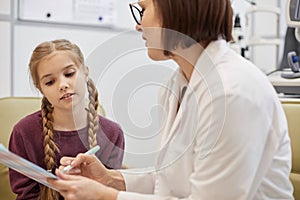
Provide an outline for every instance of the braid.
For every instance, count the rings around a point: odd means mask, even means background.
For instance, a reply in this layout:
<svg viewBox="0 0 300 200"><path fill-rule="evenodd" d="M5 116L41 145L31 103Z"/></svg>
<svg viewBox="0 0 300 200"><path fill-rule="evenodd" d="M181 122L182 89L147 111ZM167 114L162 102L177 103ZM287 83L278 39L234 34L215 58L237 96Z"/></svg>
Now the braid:
<svg viewBox="0 0 300 200"><path fill-rule="evenodd" d="M98 94L97 90L93 81L89 78L87 84L88 91L89 95L88 114L88 122L89 126L88 131L88 139L90 148L91 148L97 145L96 134L98 130L99 126L99 121L97 109L98 107Z"/></svg>
<svg viewBox="0 0 300 200"><path fill-rule="evenodd" d="M54 142L53 133L53 122L54 120L52 115L53 109L52 105L50 103L45 96L42 99L42 103L41 107L42 115L43 130L44 138L44 150L45 158L44 160L46 164L47 170L52 170L56 166L55 157L55 151L60 151ZM40 199L43 200L58 200L59 196L57 192L45 186L43 186L40 195Z"/></svg>

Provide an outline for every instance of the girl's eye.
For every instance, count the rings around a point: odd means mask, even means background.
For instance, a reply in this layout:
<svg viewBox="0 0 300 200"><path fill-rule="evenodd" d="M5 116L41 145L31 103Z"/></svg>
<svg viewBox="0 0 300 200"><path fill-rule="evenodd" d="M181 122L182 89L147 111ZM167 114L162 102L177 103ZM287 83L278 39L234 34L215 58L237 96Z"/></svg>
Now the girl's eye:
<svg viewBox="0 0 300 200"><path fill-rule="evenodd" d="M54 80L52 80L45 83L46 86L50 86L54 84Z"/></svg>
<svg viewBox="0 0 300 200"><path fill-rule="evenodd" d="M71 77L76 73L74 72L68 72L70 73L66 73L65 76L67 77Z"/></svg>

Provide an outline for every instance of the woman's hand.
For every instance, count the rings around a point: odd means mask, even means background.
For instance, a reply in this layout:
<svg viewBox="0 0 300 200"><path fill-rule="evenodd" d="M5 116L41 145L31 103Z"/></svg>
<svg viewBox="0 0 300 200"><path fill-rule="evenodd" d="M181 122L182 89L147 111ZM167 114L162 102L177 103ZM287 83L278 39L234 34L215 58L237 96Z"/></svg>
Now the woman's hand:
<svg viewBox="0 0 300 200"><path fill-rule="evenodd" d="M105 185L116 189L125 191L126 190L125 183L123 177L120 172L119 172L115 170L108 170L95 156L83 154L78 154L75 158L67 157L63 157L60 161L61 165L58 169L63 170L66 166L70 165L73 167L69 172L68 170L67 174L79 175L92 179Z"/></svg>
<svg viewBox="0 0 300 200"><path fill-rule="evenodd" d="M117 199L118 193L118 191L112 188L105 186L102 184L93 180L81 176L71 175L65 174L58 170L56 170L56 175L61 179L48 179L49 184L59 191L59 192L65 199L66 200L83 200L81 199L90 200L113 200Z"/></svg>
<svg viewBox="0 0 300 200"><path fill-rule="evenodd" d="M74 168L65 173L69 174L85 176L86 177L102 183L106 185L109 180L109 170L105 168L105 167L96 157L92 155L88 155L80 153L75 158L67 157L62 157L60 161L61 165L58 169L63 170L66 166L70 165Z"/></svg>

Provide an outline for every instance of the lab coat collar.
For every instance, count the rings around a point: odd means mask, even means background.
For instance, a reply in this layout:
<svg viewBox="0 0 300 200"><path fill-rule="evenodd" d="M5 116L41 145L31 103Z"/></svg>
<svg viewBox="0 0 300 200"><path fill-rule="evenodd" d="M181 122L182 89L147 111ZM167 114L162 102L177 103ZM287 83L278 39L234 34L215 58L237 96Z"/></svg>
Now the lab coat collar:
<svg viewBox="0 0 300 200"><path fill-rule="evenodd" d="M168 84L165 89L166 91L167 92L163 95L168 98L165 103L161 102L163 104L164 104L167 109L166 113L167 113L165 120L164 124L165 123L163 131L164 132L163 136L160 141L164 142L169 141L172 132L171 130L177 123L174 121L178 118L181 118L179 110L181 109L183 101L182 103L181 101L181 105L178 109L180 98L181 100L181 91L184 87L188 85L188 81L185 78L180 68L176 70L174 74L171 78L169 83ZM166 143L161 143L162 146L166 145L164 144Z"/></svg>

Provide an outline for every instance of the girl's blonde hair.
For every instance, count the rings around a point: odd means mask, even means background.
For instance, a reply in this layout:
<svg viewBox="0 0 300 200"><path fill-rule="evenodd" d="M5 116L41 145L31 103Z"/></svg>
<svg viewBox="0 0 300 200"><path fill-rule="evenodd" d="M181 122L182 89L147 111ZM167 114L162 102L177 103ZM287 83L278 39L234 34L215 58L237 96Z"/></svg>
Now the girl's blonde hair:
<svg viewBox="0 0 300 200"><path fill-rule="evenodd" d="M29 65L30 72L33 83L37 89L39 89L42 94L37 69L41 61L47 56L54 52L59 51L66 51L70 52L74 61L78 67L84 66L84 58L82 53L79 47L69 41L64 39L63 39L40 43L34 50L31 57ZM47 169L52 171L56 167L56 153L60 151L54 141L53 128L53 122L54 122L52 114L53 110L53 107L46 97L44 96L41 103L42 121L43 126L44 142L44 149L45 159L44 159ZM88 114L88 140L90 148L91 148L97 144L96 138L96 134L98 130L99 126L99 122L97 110L98 108L98 93L94 83L90 78L88 78L87 87L89 95ZM59 194L55 191L45 186L43 186L40 193L40 200L59 200Z"/></svg>

